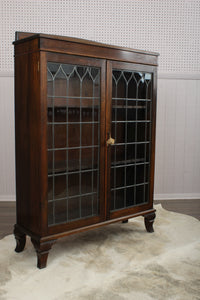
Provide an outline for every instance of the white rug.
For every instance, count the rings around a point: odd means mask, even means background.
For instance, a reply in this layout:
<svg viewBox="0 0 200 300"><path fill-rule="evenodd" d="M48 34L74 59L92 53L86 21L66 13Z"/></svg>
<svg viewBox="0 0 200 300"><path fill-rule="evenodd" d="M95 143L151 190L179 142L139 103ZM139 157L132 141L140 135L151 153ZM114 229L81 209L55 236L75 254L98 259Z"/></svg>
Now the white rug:
<svg viewBox="0 0 200 300"><path fill-rule="evenodd" d="M132 299L136 300L165 299L187 300L200 299L200 222L194 218L166 211L159 204L157 208L157 217L154 225L155 233L147 233L145 230L143 217L133 219L127 224L118 223L87 232L61 239L51 248L46 269L40 270L36 268L36 255L29 238L23 252L18 254L14 252L15 244L14 236L10 235L0 241L0 299L13 300L17 299L36 300L54 299L61 300L84 300L113 300Z"/></svg>

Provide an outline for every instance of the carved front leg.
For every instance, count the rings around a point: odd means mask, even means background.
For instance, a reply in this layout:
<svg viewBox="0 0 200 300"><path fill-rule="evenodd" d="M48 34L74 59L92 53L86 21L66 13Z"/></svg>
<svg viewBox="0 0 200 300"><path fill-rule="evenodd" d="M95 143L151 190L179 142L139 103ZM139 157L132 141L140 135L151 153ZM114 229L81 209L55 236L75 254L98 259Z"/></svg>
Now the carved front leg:
<svg viewBox="0 0 200 300"><path fill-rule="evenodd" d="M15 251L18 253L23 251L25 247L26 241L26 235L19 229L17 225L15 225L14 228L14 234L16 241L16 246Z"/></svg>
<svg viewBox="0 0 200 300"><path fill-rule="evenodd" d="M49 252L53 245L56 241L56 240L49 241L43 242L38 241L40 240L36 240L32 238L31 239L31 240L33 244L37 254L37 267L40 269L45 268L47 263L47 260Z"/></svg>
<svg viewBox="0 0 200 300"><path fill-rule="evenodd" d="M152 213L145 215L144 214L144 219L145 225L147 232L154 232L153 225L156 215L154 211L153 213Z"/></svg>

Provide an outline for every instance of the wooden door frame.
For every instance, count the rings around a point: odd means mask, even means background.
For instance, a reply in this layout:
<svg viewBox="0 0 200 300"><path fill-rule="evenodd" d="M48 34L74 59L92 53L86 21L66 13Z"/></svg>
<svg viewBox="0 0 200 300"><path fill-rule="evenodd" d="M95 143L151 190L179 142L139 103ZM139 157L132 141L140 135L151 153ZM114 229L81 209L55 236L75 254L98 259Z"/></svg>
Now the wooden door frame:
<svg viewBox="0 0 200 300"><path fill-rule="evenodd" d="M154 179L155 155L155 136L156 114L156 102L157 74L157 70L155 66L150 66L139 64L123 62L113 61L107 61L107 83L106 92L107 90L106 99L106 134L111 133L112 108L112 68L127 70L134 70L140 72L147 72L152 73L153 77L152 90L152 116L151 139L150 164L149 195L149 202L147 203L136 205L135 206L117 210L112 212L110 210L111 195L110 190L110 181L111 159L111 146L106 147L106 154L105 152L106 164L105 183L106 189L105 193L106 201L106 216L107 220L112 219L118 218L122 216L130 215L134 213L144 212L148 210L153 208L153 201Z"/></svg>
<svg viewBox="0 0 200 300"><path fill-rule="evenodd" d="M82 65L95 67L99 67L101 71L100 79L101 85L100 89L101 89L100 117L100 137L99 178L99 215L80 220L67 222L65 223L48 226L48 201L47 196L48 190L47 175L43 176L44 185L43 198L41 202L42 212L43 218L43 232L44 236L55 234L59 232L64 232L76 229L87 226L101 222L105 221L105 200L104 196L105 192L105 188L104 184L105 180L105 109L106 67L106 61L101 59L72 55L47 52L41 51L42 55L41 66L42 70L41 77L41 83L43 87L41 103L42 111L42 117L43 123L47 125L47 116L46 112L47 106L47 79L47 71L44 70L47 69L47 62L54 62L70 64ZM43 174L48 174L47 165L47 131L44 124L43 130L43 142L46 146L42 148L43 166Z"/></svg>

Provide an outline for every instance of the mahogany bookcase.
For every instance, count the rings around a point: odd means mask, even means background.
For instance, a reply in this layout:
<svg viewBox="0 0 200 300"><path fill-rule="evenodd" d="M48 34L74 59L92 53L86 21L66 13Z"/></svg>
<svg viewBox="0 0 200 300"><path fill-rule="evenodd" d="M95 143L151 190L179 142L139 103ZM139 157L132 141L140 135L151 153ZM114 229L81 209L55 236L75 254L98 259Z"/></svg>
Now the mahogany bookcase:
<svg viewBox="0 0 200 300"><path fill-rule="evenodd" d="M37 253L39 269L46 267L48 252L58 238L115 222L127 222L129 218L144 216L146 230L152 233L155 214L153 203L155 140L157 72L157 53L148 52L113 46L80 39L42 34L16 32L15 49L15 112L17 221L13 231L17 242L16 252L22 252L25 246L26 235L30 236Z"/></svg>

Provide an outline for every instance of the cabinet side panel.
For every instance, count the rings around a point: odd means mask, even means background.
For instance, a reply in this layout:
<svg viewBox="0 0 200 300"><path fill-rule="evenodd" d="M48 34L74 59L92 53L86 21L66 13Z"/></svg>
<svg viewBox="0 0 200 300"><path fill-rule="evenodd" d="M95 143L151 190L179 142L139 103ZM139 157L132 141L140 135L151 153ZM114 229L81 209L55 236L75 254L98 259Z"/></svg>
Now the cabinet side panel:
<svg viewBox="0 0 200 300"><path fill-rule="evenodd" d="M39 52L28 54L29 58L29 73L30 75L28 85L30 88L28 97L29 107L29 126L30 128L29 133L30 143L29 141L30 149L30 199L31 207L30 205L31 222L30 226L32 231L37 234L41 234L42 221L41 212L43 183L41 175L42 166L41 155L42 149L42 145L41 141L42 137L41 130L42 132L41 119L41 113L40 82L40 74L39 65L40 59Z"/></svg>
<svg viewBox="0 0 200 300"><path fill-rule="evenodd" d="M28 87L27 83L28 81L28 72L27 55L25 56L21 56L15 57L15 144L16 152L15 156L16 162L16 189L17 219L17 223L29 228L30 215L29 188L29 176L30 170L29 139L29 130L28 107Z"/></svg>
<svg viewBox="0 0 200 300"><path fill-rule="evenodd" d="M32 53L18 56L15 57L15 107L16 157L16 180L17 202L17 223L21 225L36 234L40 234L41 224L41 185L42 187L41 180L40 156L41 149L40 144L41 130L40 93L39 86L40 80L38 64L39 62L39 52Z"/></svg>

